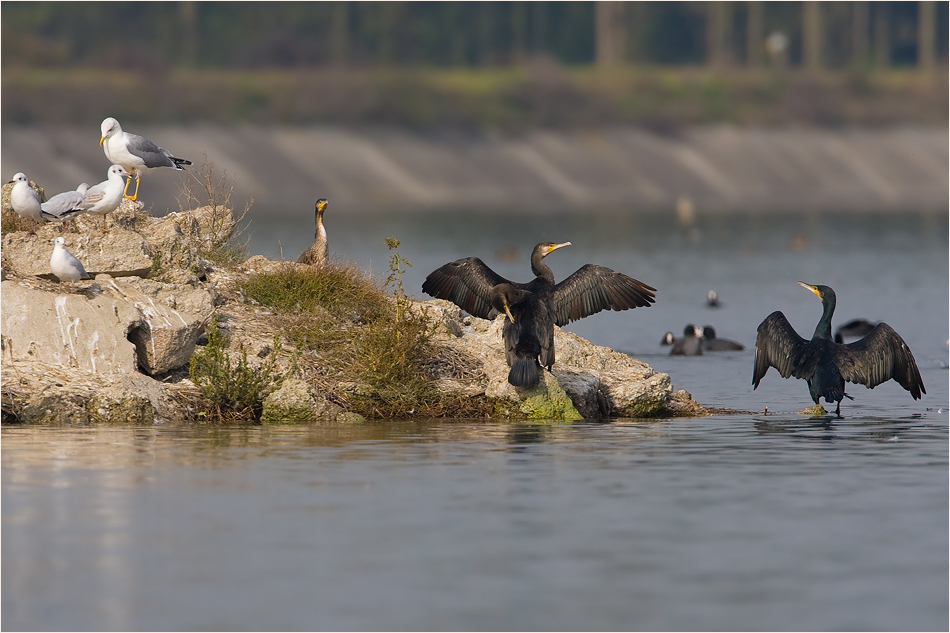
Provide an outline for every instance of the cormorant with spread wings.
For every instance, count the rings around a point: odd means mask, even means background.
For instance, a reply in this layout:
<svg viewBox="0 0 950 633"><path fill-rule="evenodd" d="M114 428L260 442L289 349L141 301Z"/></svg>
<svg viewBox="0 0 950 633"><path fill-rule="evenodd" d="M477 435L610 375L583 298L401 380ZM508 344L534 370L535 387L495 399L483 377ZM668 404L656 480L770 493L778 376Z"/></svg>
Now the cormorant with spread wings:
<svg viewBox="0 0 950 633"><path fill-rule="evenodd" d="M798 283L822 299L823 312L811 340L807 340L798 335L781 311L773 312L758 326L754 366L753 383L755 389L770 367L775 367L783 378L793 377L807 380L812 399L817 405L823 396L828 403L837 402L835 414L840 416L840 402L844 397L852 398L844 392L846 381L872 388L892 378L918 400L926 392L916 362L909 348L897 332L884 322L880 323L863 338L851 344L836 343L831 336L831 321L836 303L836 295L829 286Z"/></svg>
<svg viewBox="0 0 950 633"><path fill-rule="evenodd" d="M421 289L433 297L449 300L473 316L490 319L503 312L507 315L503 331L507 362L511 368L508 382L517 387L531 387L539 384L541 367L551 368L555 360L553 338L553 325L563 326L606 309L617 311L650 306L655 300L655 288L603 266L586 264L560 283L555 284L553 271L542 261L548 254L571 243L542 242L535 247L531 256L531 268L536 278L526 283L512 282L497 274L477 257L463 258L447 264L430 273Z"/></svg>

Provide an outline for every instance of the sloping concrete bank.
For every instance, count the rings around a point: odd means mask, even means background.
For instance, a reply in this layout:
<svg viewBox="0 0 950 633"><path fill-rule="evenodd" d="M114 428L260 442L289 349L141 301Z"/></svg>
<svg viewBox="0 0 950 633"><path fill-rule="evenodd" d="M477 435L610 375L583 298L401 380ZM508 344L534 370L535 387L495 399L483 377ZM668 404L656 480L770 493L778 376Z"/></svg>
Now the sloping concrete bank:
<svg viewBox="0 0 950 633"><path fill-rule="evenodd" d="M347 129L335 127L295 127L225 126L162 127L121 121L128 130L144 135L177 154L200 163L204 157L235 178L235 195L255 198L255 206L277 216L311 206L318 195L332 200L334 208L353 214L387 213L402 209L498 208L531 211L580 208L639 211L671 208L680 196L689 196L701 211L781 212L811 210L899 212L946 210L948 195L948 131L946 127L836 130L779 128L696 127L665 135L630 127L565 132L531 131L519 136L449 132L417 133L399 129ZM0 142L0 171L8 177L20 170L55 192L73 189L80 181L99 182L109 166L98 144L100 121L90 121L88 127L5 127ZM143 195L156 215L176 209L182 175L162 172L143 179Z"/></svg>
<svg viewBox="0 0 950 633"><path fill-rule="evenodd" d="M98 274L90 282L58 283L39 276L47 274L50 245L61 229L53 225L35 226L35 233L17 230L3 235L0 322L3 421L27 423L151 423L197 419L208 403L186 376L189 363L211 318L230 335L224 352L233 364L274 362L279 376L288 378L263 400L264 421L361 421L362 417L337 405L299 370L293 349L275 344L273 312L245 299L240 287L250 274L297 265L254 256L239 266L218 266L201 257L209 242L227 238L234 223L229 210L223 223L222 209L210 206L157 218L140 215L100 230L98 219L80 216L66 236L68 247ZM707 414L685 391L673 393L669 376L635 359L557 330L558 360L553 373L545 372L545 383L527 391L509 386L501 339L502 316L491 322L462 315L457 307L441 300L413 304L440 325L435 340L439 354L432 359L430 376L440 390L464 398L487 399L497 417L524 419L572 419L599 417L660 417ZM143 269L158 279L143 278Z"/></svg>

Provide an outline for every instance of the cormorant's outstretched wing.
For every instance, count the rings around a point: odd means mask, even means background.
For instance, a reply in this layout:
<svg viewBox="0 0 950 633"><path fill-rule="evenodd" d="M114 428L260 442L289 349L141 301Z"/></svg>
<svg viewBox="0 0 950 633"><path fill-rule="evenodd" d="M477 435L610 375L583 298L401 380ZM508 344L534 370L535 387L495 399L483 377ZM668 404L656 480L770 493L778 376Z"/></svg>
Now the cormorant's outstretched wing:
<svg viewBox="0 0 950 633"><path fill-rule="evenodd" d="M808 341L799 336L781 311L776 311L771 314L758 326L755 347L754 373L752 382L755 389L770 367L776 368L784 379L793 376L797 378L807 378L813 370L813 363L805 362L805 349Z"/></svg>
<svg viewBox="0 0 950 633"><path fill-rule="evenodd" d="M865 337L851 344L835 346L834 361L843 378L847 381L872 388L890 379L894 379L916 399L920 398L922 393L926 393L916 362L910 350L898 333L885 323L880 323Z"/></svg>
<svg viewBox="0 0 950 633"><path fill-rule="evenodd" d="M515 284L497 274L477 257L469 257L450 262L430 273L421 287L424 292L436 298L449 300L473 316L488 319L497 314L490 302L490 292L493 287L501 283L510 283L518 288L522 284Z"/></svg>
<svg viewBox="0 0 950 633"><path fill-rule="evenodd" d="M554 286L552 297L555 322L559 327L607 309L618 311L640 307L646 307L653 303L656 289L628 276L599 265L588 264L583 266L567 278Z"/></svg>

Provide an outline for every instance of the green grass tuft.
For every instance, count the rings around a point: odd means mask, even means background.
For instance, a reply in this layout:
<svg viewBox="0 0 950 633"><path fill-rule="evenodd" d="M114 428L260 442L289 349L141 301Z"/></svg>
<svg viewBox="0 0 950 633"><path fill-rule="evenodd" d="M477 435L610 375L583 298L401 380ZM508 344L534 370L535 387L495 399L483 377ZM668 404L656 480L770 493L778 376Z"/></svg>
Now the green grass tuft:
<svg viewBox="0 0 950 633"><path fill-rule="evenodd" d="M207 329L208 344L195 353L189 362L189 377L209 403L211 411L205 412L211 419L231 421L250 420L259 420L262 409L263 398L283 380L274 378L277 357L281 349L279 336L275 335L273 349L268 359L255 368L249 366L247 354L242 350L236 364L233 363L227 349L227 341L214 320Z"/></svg>
<svg viewBox="0 0 950 633"><path fill-rule="evenodd" d="M330 264L320 267L307 267L288 264L277 272L253 275L243 286L243 292L248 298L285 314L311 313L316 310L327 311L336 318L349 318L356 316L365 319L378 314L387 300L382 291L356 267L351 265Z"/></svg>

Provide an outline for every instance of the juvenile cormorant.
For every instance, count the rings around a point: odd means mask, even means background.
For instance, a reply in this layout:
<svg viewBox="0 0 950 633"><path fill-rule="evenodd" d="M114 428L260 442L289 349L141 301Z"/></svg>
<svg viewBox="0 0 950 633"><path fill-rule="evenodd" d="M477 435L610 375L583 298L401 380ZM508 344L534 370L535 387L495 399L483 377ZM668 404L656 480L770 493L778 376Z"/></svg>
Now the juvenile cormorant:
<svg viewBox="0 0 950 633"><path fill-rule="evenodd" d="M323 215L328 205L328 201L324 198L320 198L315 204L315 235L313 244L304 251L298 259L297 263L305 264L320 265L326 264L329 258L327 235L326 231L323 225Z"/></svg>
<svg viewBox="0 0 950 633"><path fill-rule="evenodd" d="M532 387L540 381L540 367L551 368L555 360L553 341L553 325L563 326L606 309L619 311L653 304L656 289L637 280L602 266L586 264L560 283L555 284L553 271L542 261L548 254L571 243L542 242L535 247L531 256L531 268L536 278L526 283L516 283L501 277L477 257L464 258L448 263L429 274L421 287L424 292L434 297L451 301L473 316L488 319L503 311L508 316L503 331L507 361L512 368L508 381L515 386ZM533 374L525 368L529 365L536 369Z"/></svg>
<svg viewBox="0 0 950 633"><path fill-rule="evenodd" d="M701 332L701 340L704 351L735 351L744 350L744 346L737 342L727 339L717 338L716 332L712 326L708 325L702 327Z"/></svg>
<svg viewBox="0 0 950 633"><path fill-rule="evenodd" d="M840 416L840 402L845 397L852 398L844 392L846 381L872 388L892 378L918 400L926 392L917 366L910 350L898 333L885 323L880 323L865 337L851 344L840 344L833 341L831 334L831 321L836 302L835 293L829 286L798 283L822 299L823 312L811 340L806 340L797 334L781 311L772 312L758 327L753 379L755 389L770 367L775 367L783 378L793 376L807 381L811 397L817 406L822 396L827 403L837 402L835 414Z"/></svg>
<svg viewBox="0 0 950 633"><path fill-rule="evenodd" d="M674 341L670 355L695 356L702 355L703 351L700 339L699 339L696 327L692 324L688 324L684 329L684 337Z"/></svg>

